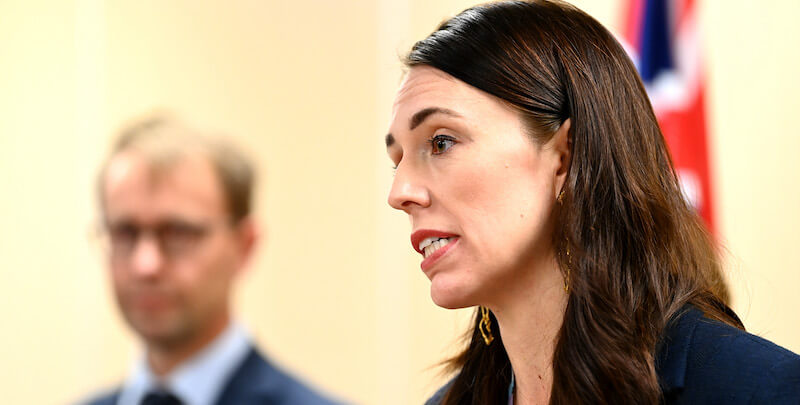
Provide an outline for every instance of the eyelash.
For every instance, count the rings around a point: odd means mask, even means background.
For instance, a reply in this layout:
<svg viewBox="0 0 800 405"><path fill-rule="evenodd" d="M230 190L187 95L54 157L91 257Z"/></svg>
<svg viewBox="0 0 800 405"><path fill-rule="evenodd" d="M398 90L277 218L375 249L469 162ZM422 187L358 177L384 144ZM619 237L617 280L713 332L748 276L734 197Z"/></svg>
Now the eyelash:
<svg viewBox="0 0 800 405"><path fill-rule="evenodd" d="M455 139L451 136L439 134L437 135L433 135L428 141L428 142L433 150L435 143L435 142L444 141L448 141L454 144L456 143ZM439 155L446 152L448 150L452 147L452 145L443 151L438 153L432 153L435 155Z"/></svg>
<svg viewBox="0 0 800 405"><path fill-rule="evenodd" d="M451 136L439 134L438 135L434 135L430 137L427 141L432 150L435 142L443 140L451 142L454 144L456 143L455 139ZM398 169L398 165L391 165L392 174L394 175ZM441 152L439 153L434 153L434 155L439 155L445 152ZM446 149L449 150L449 148Z"/></svg>

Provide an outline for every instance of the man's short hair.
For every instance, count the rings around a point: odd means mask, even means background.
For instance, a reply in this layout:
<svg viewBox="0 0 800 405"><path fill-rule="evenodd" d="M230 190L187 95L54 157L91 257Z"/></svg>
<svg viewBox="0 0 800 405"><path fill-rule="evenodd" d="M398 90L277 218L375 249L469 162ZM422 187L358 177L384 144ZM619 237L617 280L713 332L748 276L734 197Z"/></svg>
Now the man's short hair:
<svg viewBox="0 0 800 405"><path fill-rule="evenodd" d="M237 148L220 138L190 127L173 116L166 114L155 114L135 121L125 127L120 131L109 155L102 167L98 181L98 187L101 208L104 209L104 186L105 176L109 162L121 152L133 151L142 156L156 173L164 171L186 157L199 155L208 159L220 181L231 219L235 224L249 215L251 211L254 176L254 171L251 163Z"/></svg>

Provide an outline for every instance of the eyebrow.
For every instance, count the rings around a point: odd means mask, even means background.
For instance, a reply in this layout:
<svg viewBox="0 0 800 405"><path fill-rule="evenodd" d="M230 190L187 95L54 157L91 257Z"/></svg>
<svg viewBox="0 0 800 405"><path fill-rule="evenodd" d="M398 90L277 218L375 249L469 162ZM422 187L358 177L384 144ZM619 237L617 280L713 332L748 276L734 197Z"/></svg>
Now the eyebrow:
<svg viewBox="0 0 800 405"><path fill-rule="evenodd" d="M461 117L461 115L451 110L443 108L437 107L430 107L423 109L414 114L410 120L409 129L413 130L420 125L429 117L436 114L443 114L455 117Z"/></svg>
<svg viewBox="0 0 800 405"><path fill-rule="evenodd" d="M416 112L411 118L409 124L409 130L413 130L423 123L430 116L437 114L442 114L460 118L461 115L452 110L438 107L428 107ZM394 136L390 133L386 135L385 142L387 148L393 145L395 142Z"/></svg>

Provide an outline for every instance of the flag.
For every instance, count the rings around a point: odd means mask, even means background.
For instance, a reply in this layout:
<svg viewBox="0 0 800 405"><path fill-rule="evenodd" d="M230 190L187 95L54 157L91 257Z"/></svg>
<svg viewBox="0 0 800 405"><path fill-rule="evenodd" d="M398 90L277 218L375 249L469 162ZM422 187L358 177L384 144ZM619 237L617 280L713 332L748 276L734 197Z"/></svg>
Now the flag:
<svg viewBox="0 0 800 405"><path fill-rule="evenodd" d="M638 70L646 88L671 154L685 197L704 220L710 230L714 231L713 195L709 159L705 111L705 77L698 17L697 0L623 0L622 41Z"/></svg>

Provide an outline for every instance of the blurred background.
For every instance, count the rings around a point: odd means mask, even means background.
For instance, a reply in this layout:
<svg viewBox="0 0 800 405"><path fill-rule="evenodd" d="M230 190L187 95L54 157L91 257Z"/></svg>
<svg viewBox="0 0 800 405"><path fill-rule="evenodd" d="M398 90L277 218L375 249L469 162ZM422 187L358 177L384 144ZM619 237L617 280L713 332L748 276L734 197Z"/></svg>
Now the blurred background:
<svg viewBox="0 0 800 405"><path fill-rule="evenodd" d="M245 148L261 167L256 209L267 234L237 296L237 310L268 355L331 394L362 404L419 404L443 382L437 363L456 351L471 310L449 311L436 307L429 298L428 283L408 242L409 228L405 214L391 210L386 203L392 173L383 143L394 95L402 74L399 57L444 19L475 3L455 0L269 1L198 1L0 0L0 305L0 397L4 403L67 404L122 381L139 349L114 307L101 255L90 234L98 219L94 190L95 174L116 130L130 119L156 109L171 109L199 127L223 131ZM800 1L706 0L697 4L705 51L709 157L715 204L715 231L728 252L726 262L735 308L750 331L800 353L798 230L800 226L800 136L796 119L800 105L800 24ZM622 28L622 0L574 0L576 4L617 33Z"/></svg>

